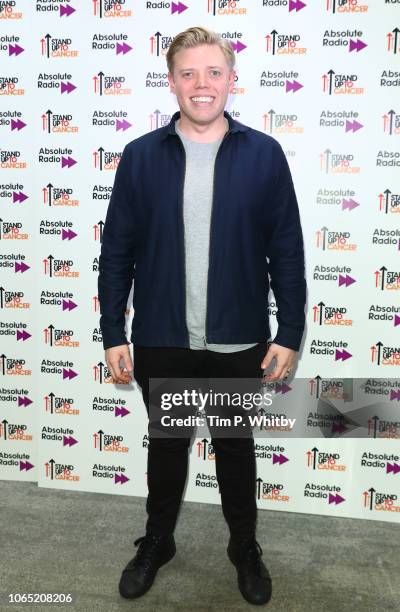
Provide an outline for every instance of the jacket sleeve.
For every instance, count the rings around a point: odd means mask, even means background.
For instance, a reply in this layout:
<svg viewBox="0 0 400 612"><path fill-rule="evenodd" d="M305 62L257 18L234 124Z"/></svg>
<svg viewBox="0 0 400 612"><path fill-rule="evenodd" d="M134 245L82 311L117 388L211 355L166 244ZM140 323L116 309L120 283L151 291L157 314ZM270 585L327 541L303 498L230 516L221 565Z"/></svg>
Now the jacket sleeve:
<svg viewBox="0 0 400 612"><path fill-rule="evenodd" d="M267 254L269 265L270 284L274 294L277 307L277 316L278 330L273 342L294 350L299 350L305 325L306 283L303 238L297 200L289 167L286 157L280 144L276 141L276 147L273 164L276 169L276 180L272 198L271 222L267 245Z"/></svg>
<svg viewBox="0 0 400 612"><path fill-rule="evenodd" d="M123 344L128 344L125 333L125 312L134 274L135 257L134 252L133 192L132 179L132 171L129 152L127 146L125 146L116 171L113 187L103 229L101 250L99 258L98 293L101 314L99 323L102 332L103 344L104 349Z"/></svg>

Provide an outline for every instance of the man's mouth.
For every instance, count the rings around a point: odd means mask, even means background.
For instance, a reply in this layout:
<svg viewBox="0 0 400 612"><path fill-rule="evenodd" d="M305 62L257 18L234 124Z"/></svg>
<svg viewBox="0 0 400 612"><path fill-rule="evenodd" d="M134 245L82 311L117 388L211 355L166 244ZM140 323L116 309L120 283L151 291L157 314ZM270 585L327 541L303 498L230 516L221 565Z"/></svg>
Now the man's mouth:
<svg viewBox="0 0 400 612"><path fill-rule="evenodd" d="M190 98L193 103L198 106L206 106L212 104L215 98L212 96L194 96Z"/></svg>

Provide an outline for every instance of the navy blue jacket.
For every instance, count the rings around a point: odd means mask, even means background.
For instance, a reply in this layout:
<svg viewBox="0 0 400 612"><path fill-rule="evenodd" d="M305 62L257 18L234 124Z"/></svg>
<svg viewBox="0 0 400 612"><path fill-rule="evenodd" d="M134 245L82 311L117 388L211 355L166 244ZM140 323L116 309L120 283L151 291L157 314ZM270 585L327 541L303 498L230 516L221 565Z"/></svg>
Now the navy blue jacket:
<svg viewBox="0 0 400 612"><path fill-rule="evenodd" d="M273 341L283 346L299 350L305 323L306 284L304 270L303 239L296 196L287 160L279 143L273 137L237 122L225 111L230 126L219 148L215 162L210 236L207 296L206 339L208 343L234 344L262 342L271 338L268 316L268 297L270 282L277 306L278 331ZM125 312L131 287L134 282L131 342L138 345L151 346L189 347L186 317L183 199L185 172L185 150L173 124L180 115L179 110L172 117L170 123L131 141L124 148L116 173L103 231L99 261L98 294L100 305L100 323L104 349L127 343L125 332Z"/></svg>

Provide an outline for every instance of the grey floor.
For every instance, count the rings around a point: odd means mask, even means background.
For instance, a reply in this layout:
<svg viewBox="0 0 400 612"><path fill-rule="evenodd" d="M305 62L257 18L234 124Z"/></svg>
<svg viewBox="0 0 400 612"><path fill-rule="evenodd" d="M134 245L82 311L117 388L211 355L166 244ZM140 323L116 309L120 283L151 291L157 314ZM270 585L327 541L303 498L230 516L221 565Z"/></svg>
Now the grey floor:
<svg viewBox="0 0 400 612"><path fill-rule="evenodd" d="M258 538L264 552L263 558L271 573L273 581L273 597L266 607L256 607L245 602L237 588L235 569L226 556L228 531L219 506L185 502L182 507L176 532L177 554L172 561L159 570L153 588L141 598L131 601L121 598L117 589L121 570L136 551L132 541L144 534L145 500L141 498L40 488L34 483L0 481L1 538L0 543L0 592L3 598L8 592L73 592L77 601L69 606L19 605L0 604L0 610L18 611L60 609L75 612L112 612L132 610L158 612L230 612L255 609L267 609L271 612L365 612L400 611L400 526L392 523L335 518L273 511L259 511Z"/></svg>

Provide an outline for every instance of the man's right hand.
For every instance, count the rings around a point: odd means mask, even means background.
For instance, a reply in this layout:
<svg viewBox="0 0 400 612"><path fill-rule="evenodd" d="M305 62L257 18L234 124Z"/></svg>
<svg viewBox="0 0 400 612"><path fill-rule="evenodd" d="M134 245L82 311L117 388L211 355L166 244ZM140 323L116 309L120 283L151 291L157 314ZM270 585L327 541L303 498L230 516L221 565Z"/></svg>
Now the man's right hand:
<svg viewBox="0 0 400 612"><path fill-rule="evenodd" d="M131 373L133 373L133 365L130 354L129 349L127 344L111 347L105 350L105 358L107 366L112 375L113 383L120 384L128 384L132 379ZM124 367L128 371L122 371ZM121 368L121 360L123 364Z"/></svg>

